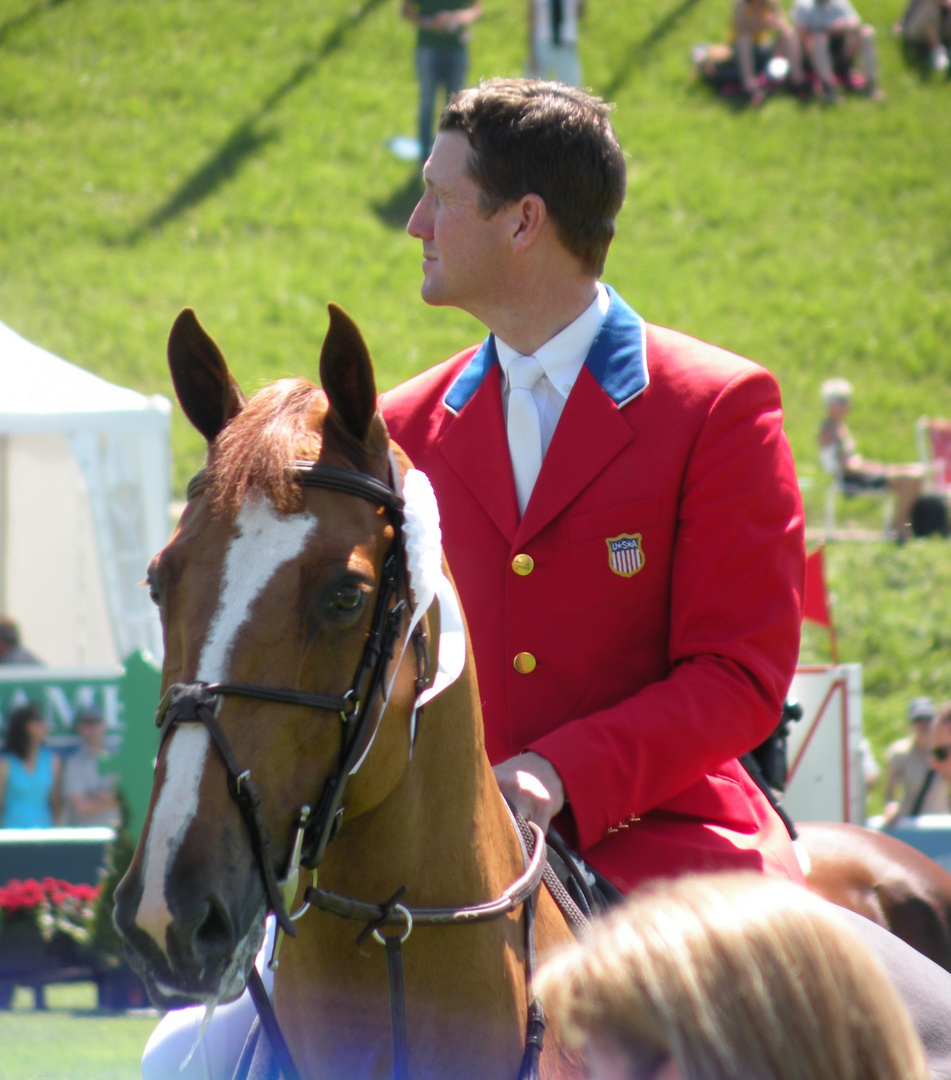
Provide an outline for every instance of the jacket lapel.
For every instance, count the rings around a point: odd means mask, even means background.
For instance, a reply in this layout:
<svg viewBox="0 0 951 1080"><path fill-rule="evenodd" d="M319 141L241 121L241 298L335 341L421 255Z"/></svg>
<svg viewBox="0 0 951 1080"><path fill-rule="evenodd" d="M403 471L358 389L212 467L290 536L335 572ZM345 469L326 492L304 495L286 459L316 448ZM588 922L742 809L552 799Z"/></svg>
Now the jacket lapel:
<svg viewBox="0 0 951 1080"><path fill-rule="evenodd" d="M581 372L569 397L543 462L539 476L515 537L516 543L524 543L543 529L589 486L592 482L636 437L627 420L594 378L587 366Z"/></svg>
<svg viewBox="0 0 951 1080"><path fill-rule="evenodd" d="M643 392L649 384L645 325L643 319L609 286L610 306L568 399L543 462L541 470L516 536L516 543L524 543L546 526L572 502L635 438L635 432L621 409Z"/></svg>
<svg viewBox="0 0 951 1080"><path fill-rule="evenodd" d="M492 335L488 337L445 394L446 417L436 443L442 456L510 543L522 543L539 532L583 491L636 436L620 409L644 391L649 383L644 322L610 287L611 305L562 413L523 519L519 517L501 398L501 373Z"/></svg>
<svg viewBox="0 0 951 1080"><path fill-rule="evenodd" d="M501 375L491 337L475 355L447 393L445 399L446 416L436 443L437 448L463 484L467 487L508 541L513 540L519 524L519 514L501 400Z"/></svg>

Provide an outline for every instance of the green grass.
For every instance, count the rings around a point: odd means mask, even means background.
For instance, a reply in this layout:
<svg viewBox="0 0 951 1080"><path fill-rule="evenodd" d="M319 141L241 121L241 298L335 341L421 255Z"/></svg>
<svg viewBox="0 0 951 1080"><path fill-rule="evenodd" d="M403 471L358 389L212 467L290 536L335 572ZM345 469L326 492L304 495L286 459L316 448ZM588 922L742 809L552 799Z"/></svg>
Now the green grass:
<svg viewBox="0 0 951 1080"><path fill-rule="evenodd" d="M0 317L34 340L116 381L167 394L163 344L175 313L190 304L220 341L240 378L251 388L280 374L312 372L326 325L325 302L342 302L363 326L385 388L482 334L472 319L457 312L425 310L418 298L419 250L402 229L417 192L415 170L386 151L388 136L413 132L415 100L411 28L388 1L152 0L6 0L0 18L0 157L5 161L0 226ZM759 112L737 113L689 81L687 55L694 42L723 38L727 5L710 0L597 6L591 13L581 50L587 81L617 102L616 125L630 159L630 191L606 274L648 319L686 330L759 359L778 374L787 403L788 429L803 475L815 475L814 433L819 419L818 384L828 373L844 373L859 386L853 427L866 454L901 460L914 452L913 420L924 411L951 413L951 392L940 359L951 325L947 296L951 232L945 226L951 189L947 112L949 89L909 71L888 32L895 2L865 0L862 13L876 25L887 101L882 107L854 98L833 110L776 99ZM472 76L520 73L524 39L521 6L489 0L472 48ZM199 439L176 420L174 447L178 490L200 453Z"/></svg>
<svg viewBox="0 0 951 1080"><path fill-rule="evenodd" d="M158 1021L155 1015L130 1015L99 1013L96 1009L96 987L91 983L51 985L46 990L47 1010L34 1012L32 993L22 988L17 989L11 1011L0 1011L0 1080L139 1080L141 1074L139 1065L146 1040Z"/></svg>
<svg viewBox="0 0 951 1080"><path fill-rule="evenodd" d="M480 326L459 311L426 309L419 300L420 252L403 227L419 190L415 169L387 152L387 137L413 133L416 97L411 29L388 0L3 0L0 15L0 318L31 339L108 378L148 392L171 393L163 356L168 329L181 307L191 305L221 345L246 391L284 374L315 374L330 299L345 305L362 327L376 360L380 388L388 387L483 335ZM769 366L780 379L810 524L821 522L824 486L815 449L821 380L840 373L857 385L852 428L866 456L898 461L917 457L913 423L921 413L950 416L951 144L948 115L951 84L926 78L907 64L889 31L899 0L861 0L859 10L877 29L885 104L850 97L834 110L777 98L758 111L735 111L690 80L687 56L694 43L725 38L728 0L656 0L592 5L580 50L587 83L617 104L616 126L629 157L629 192L605 275L645 317L729 347ZM877 750L904 728L904 702L919 691L951 698L943 599L951 567L951 545L836 544L828 553L842 658L866 664L866 722ZM474 31L471 77L520 74L524 60L523 4L484 0L486 13ZM175 484L178 494L203 454L201 441L176 412L173 427ZM842 513L867 528L881 525L881 506L855 500ZM803 658L822 658L826 642L807 631Z"/></svg>

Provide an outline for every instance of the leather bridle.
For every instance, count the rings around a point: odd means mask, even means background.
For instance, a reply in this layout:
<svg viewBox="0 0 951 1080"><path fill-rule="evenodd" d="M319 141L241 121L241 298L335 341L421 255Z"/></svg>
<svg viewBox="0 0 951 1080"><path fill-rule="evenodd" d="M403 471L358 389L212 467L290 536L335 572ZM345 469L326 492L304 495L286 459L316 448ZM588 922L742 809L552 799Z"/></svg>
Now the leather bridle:
<svg viewBox="0 0 951 1080"><path fill-rule="evenodd" d="M403 534L403 498L390 486L365 473L323 464L298 461L287 467L294 480L302 486L324 488L353 495L384 507L394 528L394 536L385 560L366 642L351 685L342 696L254 684L190 682L170 684L156 711L156 723L160 728L160 748L176 723L199 722L206 727L226 766L230 794L239 807L247 825L270 904L283 931L296 937L296 928L287 909L293 898L286 884L277 881L271 850L271 839L262 815L260 795L249 769L239 765L217 719L225 696L234 696L337 713L343 733L337 767L316 800L316 812L303 807L298 819L301 833L294 845L299 864L314 870L321 862L328 844L339 829L344 810L344 796L349 777L366 752L380 720L387 693L386 677L409 605L401 595L406 592ZM417 661L417 694L427 682L427 663L424 633L420 623L413 634ZM187 488L189 501L200 493L208 483L204 470L194 477Z"/></svg>
<svg viewBox="0 0 951 1080"><path fill-rule="evenodd" d="M336 695L241 683L176 683L169 686L156 711L161 748L175 724L199 722L207 729L226 767L229 790L247 825L269 903L282 931L296 937L295 919L310 905L367 923L358 940L372 934L386 946L394 1046L394 1078L408 1079L405 1009L400 949L415 922L432 925L464 924L498 918L524 904L528 976L534 968L534 898L544 875L548 881L545 838L537 826L520 825L525 871L498 899L467 907L438 909L408 909L398 902L403 889L382 905L362 904L310 886L305 892L305 905L292 916L288 909L297 891L297 866L316 870L343 820L346 783L365 756L381 718L388 690L387 675L408 609L405 554L403 536L404 500L392 487L366 473L299 460L287 467L294 481L302 486L325 488L361 498L386 508L395 536L386 555L368 636L349 691ZM230 696L335 712L342 723L342 740L336 771L326 781L314 813L302 806L285 880L278 882L271 851L271 838L262 814L260 794L249 770L238 763L217 719L224 699ZM253 965L247 982L262 1023L286 1080L299 1078L258 971ZM519 1074L520 1080L537 1078L546 1020L540 1004L533 996L529 1002L525 1052ZM428 661L425 634L419 622L412 633L417 660L416 696L428 683ZM208 485L204 469L191 480L186 494L190 502ZM404 932L381 934L382 928L401 924Z"/></svg>

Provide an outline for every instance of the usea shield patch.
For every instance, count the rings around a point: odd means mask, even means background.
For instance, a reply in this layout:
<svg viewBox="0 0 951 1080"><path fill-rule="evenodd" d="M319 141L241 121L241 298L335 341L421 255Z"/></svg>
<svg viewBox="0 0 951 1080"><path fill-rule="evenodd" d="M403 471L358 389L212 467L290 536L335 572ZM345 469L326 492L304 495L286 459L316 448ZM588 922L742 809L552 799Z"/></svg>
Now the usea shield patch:
<svg viewBox="0 0 951 1080"><path fill-rule="evenodd" d="M622 534L605 540L609 553L609 566L613 572L623 577L631 577L642 569L645 559L642 543L642 534Z"/></svg>

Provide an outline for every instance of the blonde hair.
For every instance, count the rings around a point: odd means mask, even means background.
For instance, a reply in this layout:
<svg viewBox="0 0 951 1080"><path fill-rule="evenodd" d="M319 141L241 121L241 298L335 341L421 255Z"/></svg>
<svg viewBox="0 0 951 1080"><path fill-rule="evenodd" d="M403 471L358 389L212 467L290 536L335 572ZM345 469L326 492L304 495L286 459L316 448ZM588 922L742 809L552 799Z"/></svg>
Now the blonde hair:
<svg viewBox="0 0 951 1080"><path fill-rule="evenodd" d="M580 1047L590 1035L616 1046L636 1060L650 1053L674 1059L683 1080L929 1080L926 1058L912 1021L880 962L830 905L796 885L750 873L693 875L652 883L637 890L625 905L595 924L585 939L552 956L539 972L535 988L569 1044Z"/></svg>
<svg viewBox="0 0 951 1080"><path fill-rule="evenodd" d="M852 383L843 378L832 378L823 382L821 389L822 402L827 405L834 402L851 402L853 391Z"/></svg>

